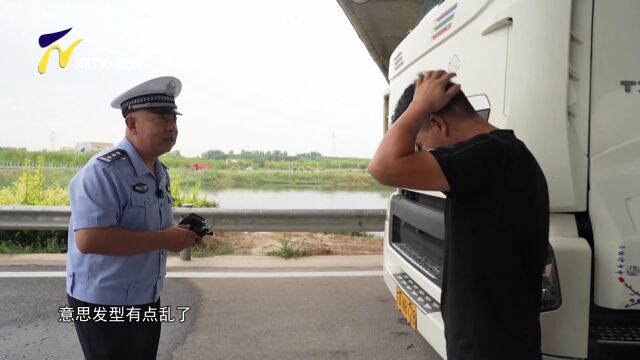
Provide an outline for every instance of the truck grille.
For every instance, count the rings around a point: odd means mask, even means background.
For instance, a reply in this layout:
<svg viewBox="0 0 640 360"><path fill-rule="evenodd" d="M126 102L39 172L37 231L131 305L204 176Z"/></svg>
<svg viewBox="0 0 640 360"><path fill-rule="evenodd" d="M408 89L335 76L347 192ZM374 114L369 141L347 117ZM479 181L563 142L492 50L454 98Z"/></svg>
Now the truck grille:
<svg viewBox="0 0 640 360"><path fill-rule="evenodd" d="M445 200L422 194L405 191L403 193L392 197L390 206L389 227L389 243L393 249L432 282L438 286L442 286L445 247L444 224L444 214Z"/></svg>
<svg viewBox="0 0 640 360"><path fill-rule="evenodd" d="M397 251L403 255L416 266L426 275L433 280L437 280L441 272L441 268L436 264L427 256L413 249L411 245L404 243L393 243L392 245Z"/></svg>
<svg viewBox="0 0 640 360"><path fill-rule="evenodd" d="M591 336L597 343L606 344L624 344L640 346L640 327L616 326L595 326L591 328Z"/></svg>

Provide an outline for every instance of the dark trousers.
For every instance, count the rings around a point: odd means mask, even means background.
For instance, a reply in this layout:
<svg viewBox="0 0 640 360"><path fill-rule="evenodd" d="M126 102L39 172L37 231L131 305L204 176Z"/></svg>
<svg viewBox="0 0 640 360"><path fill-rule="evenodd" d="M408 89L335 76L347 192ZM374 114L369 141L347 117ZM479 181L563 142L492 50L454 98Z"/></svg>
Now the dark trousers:
<svg viewBox="0 0 640 360"><path fill-rule="evenodd" d="M85 321L74 321L76 330L85 358L91 360L102 359L106 360L135 359L143 360L156 358L161 329L161 323L157 314L154 321L142 321L143 315L150 307L156 309L160 308L160 299L154 303L133 306L142 309L140 310L140 322L134 321L129 317L123 316L123 322L98 322L93 320ZM84 302L67 295L70 307L74 309L75 314L84 313L88 307L91 318L98 312L109 314L112 305L101 305ZM132 305L122 306L125 311ZM82 308L79 313L78 307Z"/></svg>

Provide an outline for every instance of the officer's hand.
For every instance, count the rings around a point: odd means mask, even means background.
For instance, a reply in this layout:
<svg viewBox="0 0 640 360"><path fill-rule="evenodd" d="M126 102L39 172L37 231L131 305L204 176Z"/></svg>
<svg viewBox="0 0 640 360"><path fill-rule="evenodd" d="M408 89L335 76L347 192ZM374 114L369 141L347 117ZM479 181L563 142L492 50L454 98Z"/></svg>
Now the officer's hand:
<svg viewBox="0 0 640 360"><path fill-rule="evenodd" d="M437 71L429 71L421 75L415 83L415 92L410 106L419 111L422 116L426 117L441 110L460 90L460 84L455 84L447 89L446 86L456 74L447 72L442 69Z"/></svg>
<svg viewBox="0 0 640 360"><path fill-rule="evenodd" d="M196 241L197 246L198 245L202 244L203 237L199 235ZM188 225L176 225L179 227L190 230L190 226Z"/></svg>
<svg viewBox="0 0 640 360"><path fill-rule="evenodd" d="M164 229L165 235L165 245L164 245L167 250L177 252L194 245L200 241L200 237L194 232L188 229L188 226L182 225L177 225L165 230Z"/></svg>

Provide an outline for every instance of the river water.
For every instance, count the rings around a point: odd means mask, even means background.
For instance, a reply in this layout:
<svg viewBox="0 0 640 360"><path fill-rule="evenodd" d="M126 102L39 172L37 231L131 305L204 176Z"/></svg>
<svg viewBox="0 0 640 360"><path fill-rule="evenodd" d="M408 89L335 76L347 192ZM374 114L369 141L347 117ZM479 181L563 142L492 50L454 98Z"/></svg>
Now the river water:
<svg viewBox="0 0 640 360"><path fill-rule="evenodd" d="M290 190L229 189L214 191L207 191L202 189L198 192L208 199L217 201L220 208L233 209L386 209L391 192L345 191Z"/></svg>

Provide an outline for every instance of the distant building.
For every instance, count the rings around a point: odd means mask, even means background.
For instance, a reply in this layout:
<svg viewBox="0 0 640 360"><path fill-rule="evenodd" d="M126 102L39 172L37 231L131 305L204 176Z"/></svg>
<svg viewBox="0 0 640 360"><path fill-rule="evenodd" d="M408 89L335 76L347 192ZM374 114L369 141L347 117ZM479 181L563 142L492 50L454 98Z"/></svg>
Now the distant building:
<svg viewBox="0 0 640 360"><path fill-rule="evenodd" d="M95 152L113 146L113 143L101 142L78 142L75 148L75 152L79 153L90 152Z"/></svg>
<svg viewBox="0 0 640 360"><path fill-rule="evenodd" d="M202 163L195 163L197 164L193 164L189 165L189 169L193 170L194 171L209 169L212 169L212 164Z"/></svg>

